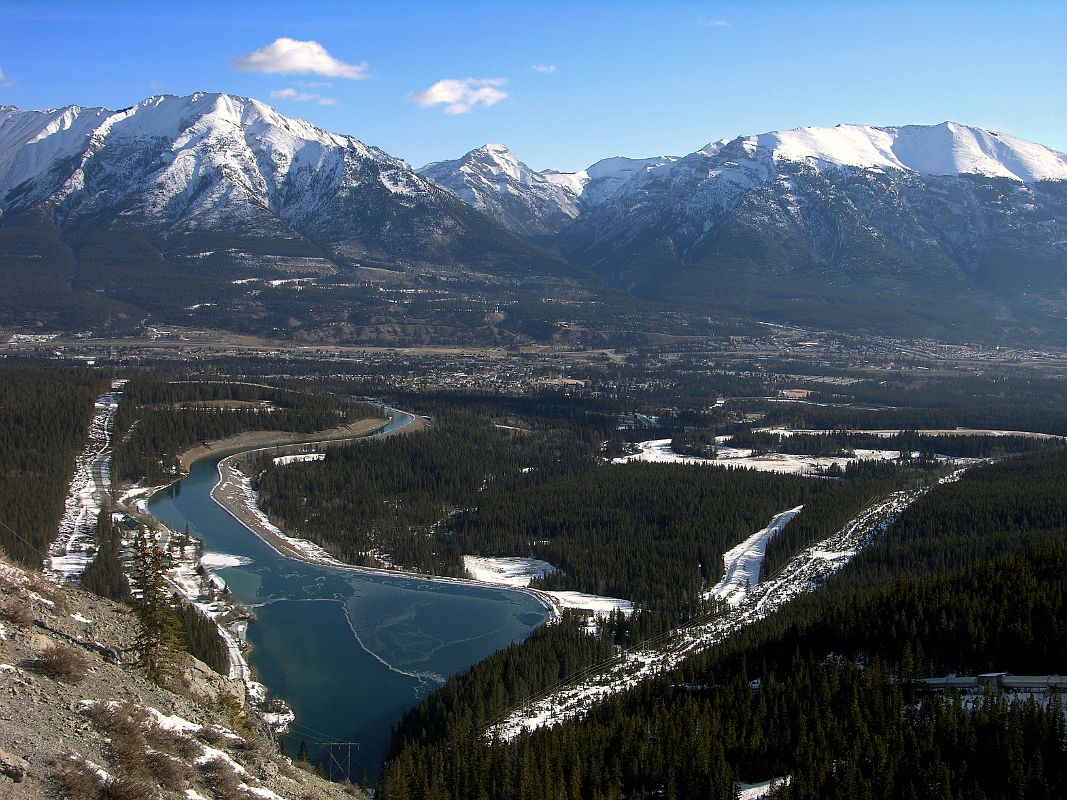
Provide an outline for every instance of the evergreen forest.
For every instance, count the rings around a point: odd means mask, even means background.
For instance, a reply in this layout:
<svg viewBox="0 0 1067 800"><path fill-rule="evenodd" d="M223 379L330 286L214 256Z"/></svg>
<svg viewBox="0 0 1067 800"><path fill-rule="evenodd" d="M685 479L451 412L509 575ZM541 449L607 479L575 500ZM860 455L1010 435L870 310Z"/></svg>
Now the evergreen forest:
<svg viewBox="0 0 1067 800"><path fill-rule="evenodd" d="M917 684L915 678L994 671L1042 675L1062 672L1067 658L1067 494L1067 454L1041 452L970 469L960 480L937 484L894 522L879 540L818 589L714 648L687 659L678 669L593 706L587 717L521 735L508 742L486 738L486 728L541 682L552 683L551 659L570 659L568 667L592 658L595 641L576 646L576 626L567 620L454 678L404 718L378 789L384 798L479 797L570 798L735 797L738 784L788 778L772 795L777 798L903 798L1058 797L1067 792L1067 740L1062 703L1057 695L942 694Z"/></svg>
<svg viewBox="0 0 1067 800"><path fill-rule="evenodd" d="M312 433L381 415L373 406L345 397L244 382L220 381L178 381L155 375L133 377L126 385L115 423L117 445L113 455L112 477L118 483L157 483L173 480L179 471L177 459L181 452L200 443L247 431L261 430Z"/></svg>
<svg viewBox="0 0 1067 800"><path fill-rule="evenodd" d="M0 365L0 546L14 561L39 570L58 529L70 480L73 476L76 456L84 447L94 410L94 400L109 386L102 373L84 368L59 369Z"/></svg>

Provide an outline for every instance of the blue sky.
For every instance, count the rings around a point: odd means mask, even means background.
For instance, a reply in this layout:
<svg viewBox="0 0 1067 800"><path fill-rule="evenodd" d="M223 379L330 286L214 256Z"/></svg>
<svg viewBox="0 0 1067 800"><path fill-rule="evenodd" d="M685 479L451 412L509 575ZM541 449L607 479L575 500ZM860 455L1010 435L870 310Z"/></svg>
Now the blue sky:
<svg viewBox="0 0 1067 800"><path fill-rule="evenodd" d="M36 109L72 104L126 107L151 94L222 91L263 99L286 113L373 144L414 164L455 157L485 142L503 142L534 168L578 169L610 155L644 156L688 153L715 139L808 125L937 123L949 119L1008 132L1067 152L1067 2L629 2L303 2L28 2L0 1L0 103Z"/></svg>

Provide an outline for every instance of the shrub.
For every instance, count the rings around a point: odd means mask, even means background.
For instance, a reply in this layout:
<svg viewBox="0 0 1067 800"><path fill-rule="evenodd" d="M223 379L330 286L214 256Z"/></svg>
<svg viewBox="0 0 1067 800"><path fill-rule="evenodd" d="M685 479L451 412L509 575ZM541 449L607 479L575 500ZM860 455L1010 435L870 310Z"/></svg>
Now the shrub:
<svg viewBox="0 0 1067 800"><path fill-rule="evenodd" d="M226 800L238 797L240 782L232 766L225 759L216 757L199 765L203 779L219 798Z"/></svg>
<svg viewBox="0 0 1067 800"><path fill-rule="evenodd" d="M35 665L38 670L48 676L66 683L76 684L81 682L85 677L88 670L88 660L85 654L79 649L63 644L55 644L38 658Z"/></svg>
<svg viewBox="0 0 1067 800"><path fill-rule="evenodd" d="M139 777L125 776L115 776L106 781L100 791L100 800L148 800L159 797L159 793L156 786L150 782Z"/></svg>
<svg viewBox="0 0 1067 800"><path fill-rule="evenodd" d="M32 606L28 599L10 596L0 600L0 620L6 621L19 626L26 626L33 623L34 617Z"/></svg>
<svg viewBox="0 0 1067 800"><path fill-rule="evenodd" d="M199 744L189 736L155 725L150 725L145 732L147 743L154 749L176 757L186 762L190 762L200 755L202 750Z"/></svg>
<svg viewBox="0 0 1067 800"><path fill-rule="evenodd" d="M220 726L204 725L199 735L201 740L206 744L216 747L221 746L228 746L232 740Z"/></svg>
<svg viewBox="0 0 1067 800"><path fill-rule="evenodd" d="M101 781L96 772L80 761L69 758L63 758L54 763L53 778L59 787L61 796L67 800L98 800L101 789Z"/></svg>
<svg viewBox="0 0 1067 800"><path fill-rule="evenodd" d="M161 786L172 791L180 791L191 782L193 775L193 770L188 764L181 760L165 753L154 751L147 754L148 768Z"/></svg>

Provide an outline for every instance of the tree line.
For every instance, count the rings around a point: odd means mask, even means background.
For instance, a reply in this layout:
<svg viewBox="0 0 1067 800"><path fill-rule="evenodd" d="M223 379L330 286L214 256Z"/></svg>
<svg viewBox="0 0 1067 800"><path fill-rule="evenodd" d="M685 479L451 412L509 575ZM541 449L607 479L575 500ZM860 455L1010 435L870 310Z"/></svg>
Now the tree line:
<svg viewBox="0 0 1067 800"><path fill-rule="evenodd" d="M0 366L0 546L14 560L28 567L39 569L51 543L56 537L77 455L85 445L96 399L108 386L104 373L94 370L45 368Z"/></svg>

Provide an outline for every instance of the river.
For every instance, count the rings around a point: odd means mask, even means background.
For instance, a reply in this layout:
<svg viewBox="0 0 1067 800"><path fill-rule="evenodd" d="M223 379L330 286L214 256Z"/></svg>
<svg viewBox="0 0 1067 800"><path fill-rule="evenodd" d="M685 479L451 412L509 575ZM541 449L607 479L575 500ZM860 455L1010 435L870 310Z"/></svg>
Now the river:
<svg viewBox="0 0 1067 800"><path fill-rule="evenodd" d="M549 611L531 594L485 586L445 582L311 564L283 557L214 502L209 494L218 480L220 454L194 462L187 478L150 499L149 511L175 531L188 525L191 534L204 540L206 551L238 557L240 565L216 570L239 601L254 609L257 620L249 626L248 639L255 648L252 661L262 683L291 706L297 717L287 740L287 752L293 757L301 739L308 743L313 759L326 759L330 742L358 742L351 750L352 780L376 777L391 731L406 710L451 676L511 643L523 640L549 617ZM348 759L348 746L332 750L343 763ZM386 431L403 424L404 417L396 417Z"/></svg>

